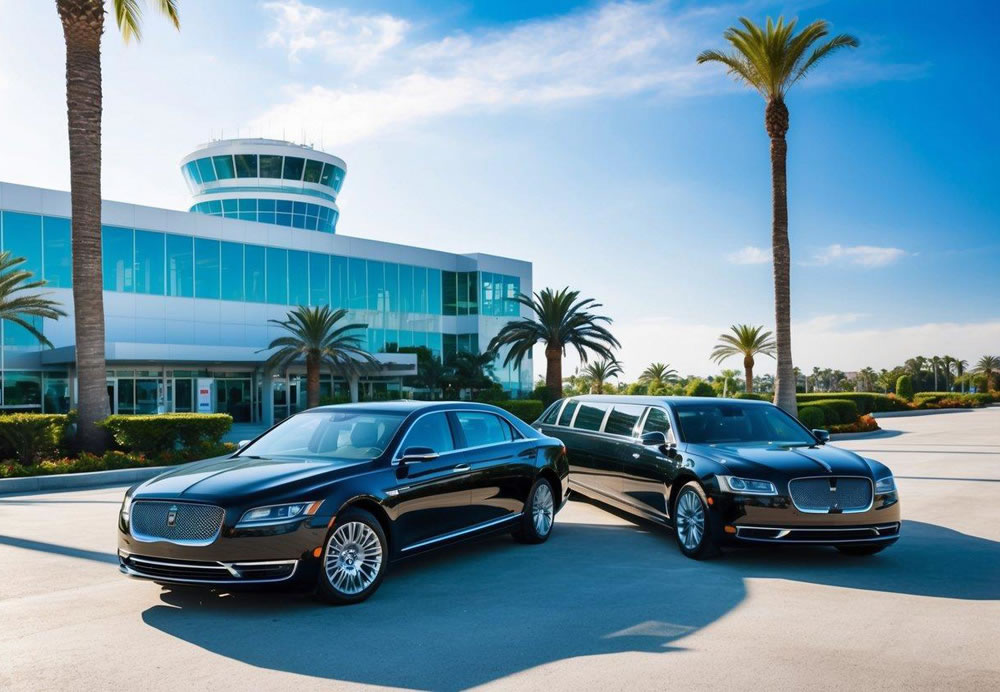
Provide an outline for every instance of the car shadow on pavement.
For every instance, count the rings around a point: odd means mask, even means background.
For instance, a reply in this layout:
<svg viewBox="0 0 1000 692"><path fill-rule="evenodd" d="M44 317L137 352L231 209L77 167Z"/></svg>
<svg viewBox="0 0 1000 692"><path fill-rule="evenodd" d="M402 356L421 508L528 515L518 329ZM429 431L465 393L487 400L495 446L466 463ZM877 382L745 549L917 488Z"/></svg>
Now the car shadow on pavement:
<svg viewBox="0 0 1000 692"><path fill-rule="evenodd" d="M547 663L572 657L631 651L664 653L683 649L678 640L716 621L744 601L747 578L776 578L873 591L979 600L1000 598L1000 544L922 522L904 522L901 543L874 557L855 559L826 548L732 550L719 560L696 562L682 557L668 532L654 527L559 523L547 545L521 547L506 537L495 537L394 565L378 593L361 605L337 608L323 606L303 595L264 593L225 593L164 586L160 604L143 611L143 621L156 629L217 654L265 668L357 683L432 689L461 689L495 680Z"/></svg>

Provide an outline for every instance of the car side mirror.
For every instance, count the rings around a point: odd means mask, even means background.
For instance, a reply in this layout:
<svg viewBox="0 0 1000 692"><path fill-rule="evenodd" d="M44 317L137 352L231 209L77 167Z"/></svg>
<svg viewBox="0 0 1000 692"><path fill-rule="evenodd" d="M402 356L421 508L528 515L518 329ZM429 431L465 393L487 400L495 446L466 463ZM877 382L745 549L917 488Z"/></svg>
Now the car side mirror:
<svg viewBox="0 0 1000 692"><path fill-rule="evenodd" d="M667 446L667 439L665 434L658 431L648 432L641 435L641 443L645 446Z"/></svg>
<svg viewBox="0 0 1000 692"><path fill-rule="evenodd" d="M429 447L420 447L416 446L405 449L402 456L399 461L403 464L419 463L429 461L438 458L439 454Z"/></svg>
<svg viewBox="0 0 1000 692"><path fill-rule="evenodd" d="M252 442L252 440L246 439L244 440L240 440L237 445L237 450L241 450L247 446Z"/></svg>
<svg viewBox="0 0 1000 692"><path fill-rule="evenodd" d="M820 445L827 443L830 439L830 434L827 430L819 429L812 429L812 433Z"/></svg>

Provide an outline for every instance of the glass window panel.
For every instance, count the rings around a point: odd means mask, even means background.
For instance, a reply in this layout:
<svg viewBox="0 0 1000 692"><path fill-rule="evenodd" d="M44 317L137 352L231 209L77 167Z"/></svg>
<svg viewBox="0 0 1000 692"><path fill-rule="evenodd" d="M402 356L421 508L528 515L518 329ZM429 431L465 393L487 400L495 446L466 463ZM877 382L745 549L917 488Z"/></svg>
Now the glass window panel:
<svg viewBox="0 0 1000 692"><path fill-rule="evenodd" d="M276 224L289 227L292 226L292 215L289 213L276 213Z"/></svg>
<svg viewBox="0 0 1000 692"><path fill-rule="evenodd" d="M344 170L338 167L335 167L332 183L331 187L332 186L338 194L342 186L345 174Z"/></svg>
<svg viewBox="0 0 1000 692"><path fill-rule="evenodd" d="M443 346L443 362L446 364L451 364L457 352L457 338L455 334L442 334Z"/></svg>
<svg viewBox="0 0 1000 692"><path fill-rule="evenodd" d="M218 215L222 213L222 206L221 201L217 200L214 200L204 203L208 205L208 210L210 214Z"/></svg>
<svg viewBox="0 0 1000 692"><path fill-rule="evenodd" d="M467 298L468 302L468 314L473 315L478 314L479 286L478 272L468 272L468 294Z"/></svg>
<svg viewBox="0 0 1000 692"><path fill-rule="evenodd" d="M399 269L399 279L400 291L399 310L403 312L415 312L413 284L413 267L409 265L401 265Z"/></svg>
<svg viewBox="0 0 1000 692"><path fill-rule="evenodd" d="M134 291L133 280L133 233L132 229L108 226L102 226L103 268L103 286L105 290L129 292ZM5 232L8 227L5 217ZM3 239L8 240L6 231Z"/></svg>
<svg viewBox="0 0 1000 692"><path fill-rule="evenodd" d="M323 166L323 162L315 160L308 160L306 163L304 173L304 182L319 183L321 177Z"/></svg>
<svg viewBox="0 0 1000 692"><path fill-rule="evenodd" d="M363 310L367 308L366 291L367 286L366 269L366 260L357 258L349 258L348 274L349 282L348 307L353 310Z"/></svg>
<svg viewBox="0 0 1000 692"><path fill-rule="evenodd" d="M195 296L201 298L218 299L220 294L220 241L211 239L195 238L194 242L195 254Z"/></svg>
<svg viewBox="0 0 1000 692"><path fill-rule="evenodd" d="M330 304L333 309L347 308L348 304L349 285L348 280L348 263L347 258L339 256L331 256L331 299Z"/></svg>
<svg viewBox="0 0 1000 692"><path fill-rule="evenodd" d="M45 373L44 378L44 412L49 413L68 413L69 409L69 383L68 378L58 373Z"/></svg>
<svg viewBox="0 0 1000 692"><path fill-rule="evenodd" d="M9 346L21 346L28 347L33 350L38 347L38 341L36 337L24 327L18 324L8 320L3 320L3 344ZM29 323L38 331L43 331L42 318L33 316L22 315L22 318Z"/></svg>
<svg viewBox="0 0 1000 692"><path fill-rule="evenodd" d="M442 353L443 343L442 334L437 332L428 333L428 338L427 345L435 356L439 359L442 357Z"/></svg>
<svg viewBox="0 0 1000 692"><path fill-rule="evenodd" d="M662 408L651 407L643 426L642 433L657 432L661 432L665 435L670 431L670 425L668 415Z"/></svg>
<svg viewBox="0 0 1000 692"><path fill-rule="evenodd" d="M517 316L520 310L520 304L515 300L520 293L520 281L519 277L513 276L505 276L506 288L506 298L504 315Z"/></svg>
<svg viewBox="0 0 1000 692"><path fill-rule="evenodd" d="M404 446L408 448L413 447L429 448L436 453L448 452L454 449L454 442L448 421L444 413L433 413L420 418L414 423L406 434Z"/></svg>
<svg viewBox="0 0 1000 692"><path fill-rule="evenodd" d="M285 157L284 160L283 178L290 180L301 180L304 166L304 159L297 157Z"/></svg>
<svg viewBox="0 0 1000 692"><path fill-rule="evenodd" d="M413 284L414 304L413 311L426 314L429 310L428 301L428 270L423 267L414 267L413 272Z"/></svg>
<svg viewBox="0 0 1000 692"><path fill-rule="evenodd" d="M413 347L413 332L409 330L401 329L398 333L398 343L400 347Z"/></svg>
<svg viewBox="0 0 1000 692"><path fill-rule="evenodd" d="M590 431L599 431L608 407L602 404L586 403L581 403L579 411L573 424L574 428Z"/></svg>
<svg viewBox="0 0 1000 692"><path fill-rule="evenodd" d="M236 212L238 207L238 199L225 199L221 200L222 204L222 208L223 212Z"/></svg>
<svg viewBox="0 0 1000 692"><path fill-rule="evenodd" d="M319 182L320 184L329 186L331 182L334 172L335 168L332 164L328 163L324 163L323 166Z"/></svg>
<svg viewBox="0 0 1000 692"><path fill-rule="evenodd" d="M256 202L259 212L275 212L275 200L269 199L261 199Z"/></svg>
<svg viewBox="0 0 1000 692"><path fill-rule="evenodd" d="M244 246L238 243L222 242L220 255L221 259L220 267L221 281L221 298L225 300L240 301L244 300Z"/></svg>
<svg viewBox="0 0 1000 692"><path fill-rule="evenodd" d="M10 251L12 257L26 259L17 268L32 272L34 279L38 280L42 278L42 217L38 215L4 211L3 215L3 249Z"/></svg>
<svg viewBox="0 0 1000 692"><path fill-rule="evenodd" d="M282 168L282 157L277 155L260 155L259 160L259 177L264 178L269 178L280 179Z"/></svg>
<svg viewBox="0 0 1000 692"><path fill-rule="evenodd" d="M135 230L135 292L146 294L159 295L164 295L165 256L164 245L164 234L140 230Z"/></svg>
<svg viewBox="0 0 1000 692"><path fill-rule="evenodd" d="M72 285L71 227L69 219L45 216L43 220L44 266L43 277L49 286L68 288Z"/></svg>
<svg viewBox="0 0 1000 692"><path fill-rule="evenodd" d="M232 155L221 155L212 157L215 169L216 175L219 180L235 178L235 173Z"/></svg>
<svg viewBox="0 0 1000 692"><path fill-rule="evenodd" d="M428 312L432 314L443 314L442 295L442 288L443 280L441 270L433 269L427 269Z"/></svg>
<svg viewBox="0 0 1000 692"><path fill-rule="evenodd" d="M292 210L294 214L304 215L308 213L307 209L308 205L306 203L298 201L294 201Z"/></svg>
<svg viewBox="0 0 1000 692"><path fill-rule="evenodd" d="M563 426L568 426L572 420L575 411L579 404L577 400L572 400L567 402L561 413L558 421L558 425Z"/></svg>
<svg viewBox="0 0 1000 692"><path fill-rule="evenodd" d="M414 331L413 336L412 345L415 347L423 347L427 346L427 333L422 331Z"/></svg>
<svg viewBox="0 0 1000 692"><path fill-rule="evenodd" d="M384 329L368 329L368 347L371 352L384 352Z"/></svg>
<svg viewBox="0 0 1000 692"><path fill-rule="evenodd" d="M217 181L217 179L211 158L206 157L197 160L196 162L199 174L204 183Z"/></svg>
<svg viewBox="0 0 1000 692"><path fill-rule="evenodd" d="M289 305L304 306L309 304L308 290L309 286L308 265L308 253L303 251L288 250L288 265Z"/></svg>
<svg viewBox="0 0 1000 692"><path fill-rule="evenodd" d="M258 212L258 222L262 223L275 224L276 222L276 215L272 212Z"/></svg>
<svg viewBox="0 0 1000 692"><path fill-rule="evenodd" d="M329 256L323 254L309 253L309 304L314 305L328 305L330 301L330 265Z"/></svg>
<svg viewBox="0 0 1000 692"><path fill-rule="evenodd" d="M266 293L265 286L265 247L253 245L244 245L245 277L245 297L247 301L261 303L265 302Z"/></svg>
<svg viewBox="0 0 1000 692"><path fill-rule="evenodd" d="M398 311L400 306L399 289L399 278L400 268L398 264L390 263L385 263L384 271L385 273L385 283L383 305L385 311Z"/></svg>
<svg viewBox="0 0 1000 692"><path fill-rule="evenodd" d="M621 404L615 404L612 409L605 427L605 432L611 434L632 437L634 429L645 408L641 405Z"/></svg>
<svg viewBox="0 0 1000 692"><path fill-rule="evenodd" d="M249 199L243 198L236 200L238 204L238 209L240 212L249 211L256 212L257 208L257 199Z"/></svg>
<svg viewBox="0 0 1000 692"><path fill-rule="evenodd" d="M5 371L3 378L4 406L40 406L42 401L42 394L41 372L27 372Z"/></svg>
<svg viewBox="0 0 1000 692"><path fill-rule="evenodd" d="M166 234L167 296L193 297L193 289L194 265L192 239L191 237Z"/></svg>
<svg viewBox="0 0 1000 692"><path fill-rule="evenodd" d="M202 178L196 161L190 161L185 166L186 173L192 182L197 185L202 184Z"/></svg>
<svg viewBox="0 0 1000 692"><path fill-rule="evenodd" d="M368 309L380 311L384 309L383 302L384 304L384 263L377 261L368 260L367 263L367 301Z"/></svg>
<svg viewBox="0 0 1000 692"><path fill-rule="evenodd" d="M293 205L292 201L288 200L276 200L276 211L280 213L291 213L293 209Z"/></svg>
<svg viewBox="0 0 1000 692"><path fill-rule="evenodd" d="M236 174L238 178L249 178L258 177L258 169L257 171L258 158L256 154L236 154L234 157Z"/></svg>
<svg viewBox="0 0 1000 692"><path fill-rule="evenodd" d="M469 272L459 272L457 276L456 301L457 311L457 315L469 315L468 295L469 291Z"/></svg>
<svg viewBox="0 0 1000 692"><path fill-rule="evenodd" d="M465 438L466 447L476 447L502 443L510 440L511 436L509 426L501 421L498 417L490 413L461 411L455 414Z"/></svg>
<svg viewBox="0 0 1000 692"><path fill-rule="evenodd" d="M318 229L318 221L317 217L313 216L307 216L305 220L305 228L308 230L314 230L314 231Z"/></svg>
<svg viewBox="0 0 1000 692"><path fill-rule="evenodd" d="M287 250L269 247L266 249L267 271L267 303L288 305L287 278Z"/></svg>
<svg viewBox="0 0 1000 692"><path fill-rule="evenodd" d="M493 308L492 273L488 272L480 272L480 282L482 313L483 315L493 315Z"/></svg>
<svg viewBox="0 0 1000 692"><path fill-rule="evenodd" d="M457 296L457 278L455 272L444 271L441 273L442 281L443 309L443 314L448 315L458 315Z"/></svg>

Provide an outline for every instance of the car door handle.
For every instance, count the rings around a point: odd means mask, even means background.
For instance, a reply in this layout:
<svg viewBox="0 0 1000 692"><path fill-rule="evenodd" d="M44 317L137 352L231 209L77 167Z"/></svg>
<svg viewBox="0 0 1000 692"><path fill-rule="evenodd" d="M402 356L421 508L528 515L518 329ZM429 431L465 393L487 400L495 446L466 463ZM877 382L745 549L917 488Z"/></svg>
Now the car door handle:
<svg viewBox="0 0 1000 692"><path fill-rule="evenodd" d="M463 472L472 470L470 464L460 464L452 468L453 472Z"/></svg>

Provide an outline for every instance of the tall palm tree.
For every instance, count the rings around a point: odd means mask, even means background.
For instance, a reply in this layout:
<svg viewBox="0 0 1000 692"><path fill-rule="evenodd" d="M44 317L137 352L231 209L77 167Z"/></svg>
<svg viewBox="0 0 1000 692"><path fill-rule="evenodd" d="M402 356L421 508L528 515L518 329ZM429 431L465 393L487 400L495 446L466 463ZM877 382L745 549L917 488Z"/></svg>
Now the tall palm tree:
<svg viewBox="0 0 1000 692"><path fill-rule="evenodd" d="M470 391L474 394L481 390L490 388L496 381L494 373L494 357L492 353L471 353L467 351L459 351L449 365L443 379L459 391L465 389Z"/></svg>
<svg viewBox="0 0 1000 692"><path fill-rule="evenodd" d="M0 320L4 320L21 326L43 345L52 349L52 344L29 317L49 318L54 320L66 315L57 302L49 299L35 290L46 285L44 280L31 281L33 273L18 266L25 262L25 258L11 256L10 252L4 250L0 255Z"/></svg>
<svg viewBox="0 0 1000 692"><path fill-rule="evenodd" d="M678 379L678 373L667 364L660 362L652 362L640 375L638 381L648 387L656 386L661 387L669 383L675 383Z"/></svg>
<svg viewBox="0 0 1000 692"><path fill-rule="evenodd" d="M554 400L562 395L562 360L569 346L574 347L582 363L587 363L590 352L606 360L614 360L613 349L620 348L620 343L603 324L612 324L611 318L590 312L603 306L591 298L579 299L579 292L566 287L559 290L548 288L534 293L533 297L522 294L515 299L533 313L529 318L508 322L490 342L487 350L494 354L503 346L511 347L504 359L504 367L513 362L517 367L537 343L544 343L546 362L546 384L550 398Z"/></svg>
<svg viewBox="0 0 1000 692"><path fill-rule="evenodd" d="M777 367L775 393L776 404L794 416L797 410L790 335L790 257L788 229L786 165L787 147L785 136L789 126L789 114L784 100L789 88L801 79L822 60L841 48L859 46L859 41L853 36L842 34L826 41L822 41L829 33L829 24L823 20L814 21L796 35L796 21L785 22L780 16L776 23L769 18L763 28L746 18L739 19L742 26L729 28L723 35L733 49L730 53L707 49L696 58L698 63L720 63L740 82L758 91L766 99L765 127L771 142L772 200L772 244L775 309Z"/></svg>
<svg viewBox="0 0 1000 692"><path fill-rule="evenodd" d="M961 378L964 374L969 364L967 360L963 359L955 359L954 364L955 373L957 378ZM962 385L962 392L965 393L965 381L963 378Z"/></svg>
<svg viewBox="0 0 1000 692"><path fill-rule="evenodd" d="M731 326L732 334L723 333L719 337L719 342L714 348L710 356L713 361L720 364L725 360L734 355L742 355L746 381L746 393L753 393L753 368L755 364L754 356L760 354L774 357L775 347L775 342L770 331L765 331L763 326L753 326L741 324ZM794 396L794 379L790 378L786 381L792 383ZM780 385L780 379L776 382L776 387Z"/></svg>
<svg viewBox="0 0 1000 692"><path fill-rule="evenodd" d="M106 381L101 228L101 122L103 105L101 67L101 40L104 29L104 0L55 0L62 25L66 49L66 83L70 169L72 231L72 286L76 316L75 323L78 425L77 444L84 449L98 452L104 445L104 432L95 424L109 413ZM141 10L138 0L113 0L113 9L118 27L125 41L140 39ZM156 7L179 29L176 0L155 0Z"/></svg>
<svg viewBox="0 0 1000 692"><path fill-rule="evenodd" d="M976 372L983 374L986 379L986 386L987 392L992 391L993 387L993 375L1000 370L1000 357L985 355L977 362L976 368Z"/></svg>
<svg viewBox="0 0 1000 692"><path fill-rule="evenodd" d="M735 390L736 385L739 374L739 370L729 369L723 369L719 375L723 382L723 397L728 397L730 393L730 383L733 383L733 390Z"/></svg>
<svg viewBox="0 0 1000 692"><path fill-rule="evenodd" d="M268 320L287 331L288 335L275 338L264 351L278 349L268 359L265 366L268 370L283 371L300 358L305 358L307 387L307 406L311 408L319 405L320 393L320 371L324 365L345 377L357 376L377 366L379 362L362 347L359 333L368 326L360 323L338 324L348 314L346 309L332 310L328 305L313 307L300 306L290 311L284 320Z"/></svg>
<svg viewBox="0 0 1000 692"><path fill-rule="evenodd" d="M613 359L606 359L601 361L591 363L586 366L583 371L583 375L591 382L591 393L603 393L604 385L606 381L614 377L619 377L623 372L620 362Z"/></svg>

